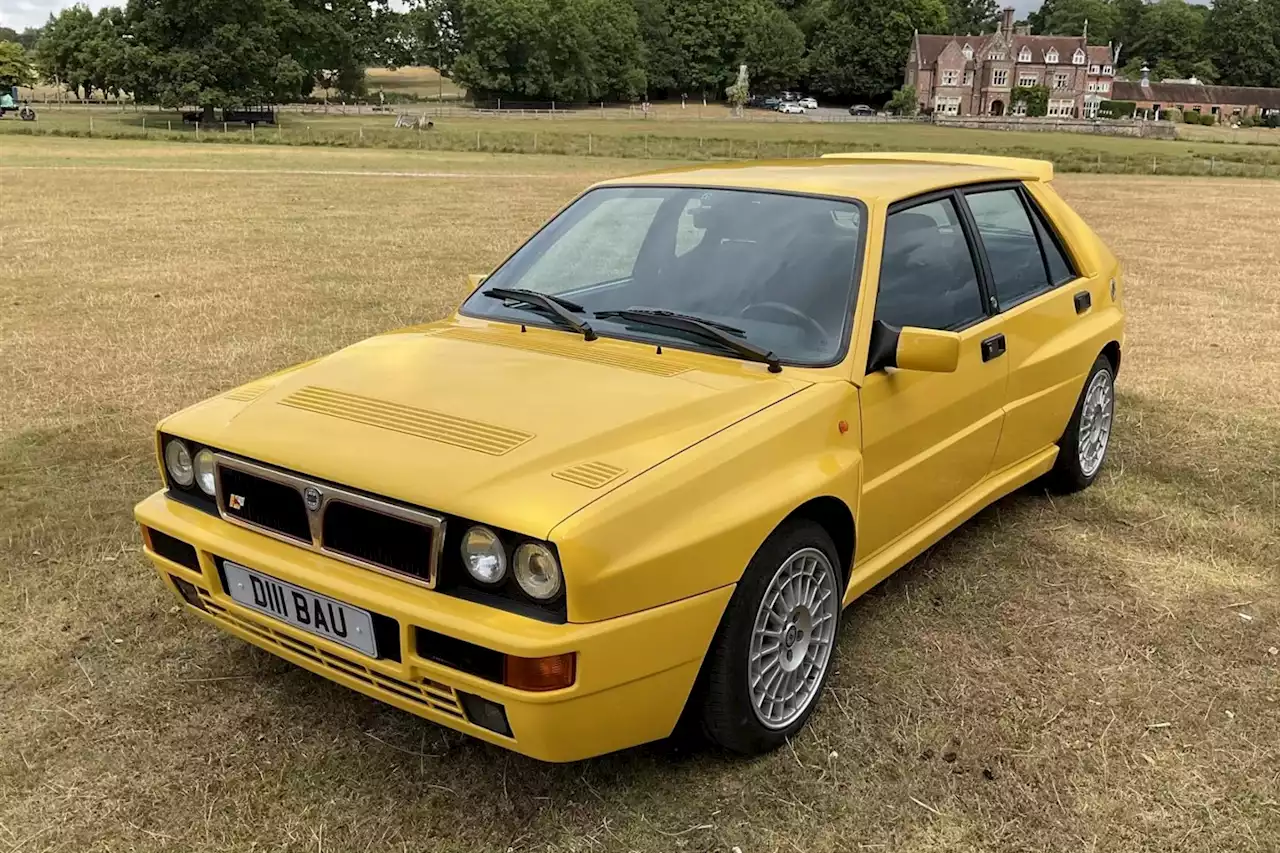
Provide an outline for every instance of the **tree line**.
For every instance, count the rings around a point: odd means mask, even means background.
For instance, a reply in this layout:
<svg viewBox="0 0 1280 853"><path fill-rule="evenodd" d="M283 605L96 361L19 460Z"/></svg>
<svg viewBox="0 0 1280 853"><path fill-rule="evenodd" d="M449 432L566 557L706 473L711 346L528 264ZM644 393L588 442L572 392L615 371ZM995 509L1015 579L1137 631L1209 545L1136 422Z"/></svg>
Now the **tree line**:
<svg viewBox="0 0 1280 853"><path fill-rule="evenodd" d="M621 101L680 96L722 98L743 64L748 65L752 91L762 94L795 87L833 99L882 100L899 84L913 32L971 34L993 31L998 15L997 0L412 0L406 10L392 9L386 0L132 0L94 12L82 5L63 10L39 30L0 31L0 77L0 85L27 84L32 74L77 93L128 92L140 101L205 108L298 101L322 87L353 97L365 94L365 68L432 64L476 97L569 102ZM1087 26L1090 43L1123 45L1123 71L1135 79L1142 64L1151 65L1154 79L1195 75L1206 82L1280 87L1280 0L1216 0L1209 8L1177 0L1048 0L1028 18L1034 32L1078 36ZM27 79L19 80L23 61L29 64Z"/></svg>

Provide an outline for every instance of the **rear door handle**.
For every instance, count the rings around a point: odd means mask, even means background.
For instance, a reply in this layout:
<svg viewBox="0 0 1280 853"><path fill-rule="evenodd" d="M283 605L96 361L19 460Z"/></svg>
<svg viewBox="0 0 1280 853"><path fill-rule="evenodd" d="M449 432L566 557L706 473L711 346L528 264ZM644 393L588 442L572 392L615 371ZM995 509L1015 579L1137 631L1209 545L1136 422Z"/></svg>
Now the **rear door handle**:
<svg viewBox="0 0 1280 853"><path fill-rule="evenodd" d="M1000 333L986 339L981 342L981 348L982 358L984 362L988 362L1003 355L1006 351L1006 342L1004 334Z"/></svg>
<svg viewBox="0 0 1280 853"><path fill-rule="evenodd" d="M1091 294L1087 291L1081 291L1074 295L1074 303L1076 314L1083 314L1089 310L1091 306Z"/></svg>

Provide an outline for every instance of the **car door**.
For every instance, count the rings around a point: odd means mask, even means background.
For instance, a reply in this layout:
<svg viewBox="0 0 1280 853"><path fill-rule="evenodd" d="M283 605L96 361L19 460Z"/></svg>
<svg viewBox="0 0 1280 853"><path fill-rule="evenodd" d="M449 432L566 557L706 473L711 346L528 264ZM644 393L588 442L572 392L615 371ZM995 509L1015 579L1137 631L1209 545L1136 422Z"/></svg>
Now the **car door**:
<svg viewBox="0 0 1280 853"><path fill-rule="evenodd" d="M982 275L976 237L958 192L946 191L891 206L885 225L883 258L875 300L875 318L894 327L910 326L958 332L961 339L959 363L955 373L928 373L888 368L865 375L860 393L863 438L864 486L859 512L858 559L868 558L912 531L986 478L1000 437L1008 371L998 317L994 317Z"/></svg>
<svg viewBox="0 0 1280 853"><path fill-rule="evenodd" d="M983 248L992 290L1006 339L1009 379L1005 405L1005 423L993 462L994 471L1019 462L1054 444L1061 436L1073 410L1086 374L1099 353L1086 321L1104 302L1107 293L1101 282L1079 275L1059 235L1023 185L1015 183L966 189L964 196Z"/></svg>

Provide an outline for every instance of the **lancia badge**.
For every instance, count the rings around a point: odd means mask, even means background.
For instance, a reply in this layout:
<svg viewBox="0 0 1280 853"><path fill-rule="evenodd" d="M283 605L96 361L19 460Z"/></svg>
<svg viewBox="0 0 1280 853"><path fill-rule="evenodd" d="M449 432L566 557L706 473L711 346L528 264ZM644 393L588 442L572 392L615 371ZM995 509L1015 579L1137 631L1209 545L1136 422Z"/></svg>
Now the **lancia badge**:
<svg viewBox="0 0 1280 853"><path fill-rule="evenodd" d="M244 497L234 494L230 494L228 502L230 510L238 510L242 509L246 502Z"/></svg>
<svg viewBox="0 0 1280 853"><path fill-rule="evenodd" d="M322 494L317 488L309 486L304 489L303 494L305 504L308 510L313 513L318 511L321 505L322 499Z"/></svg>

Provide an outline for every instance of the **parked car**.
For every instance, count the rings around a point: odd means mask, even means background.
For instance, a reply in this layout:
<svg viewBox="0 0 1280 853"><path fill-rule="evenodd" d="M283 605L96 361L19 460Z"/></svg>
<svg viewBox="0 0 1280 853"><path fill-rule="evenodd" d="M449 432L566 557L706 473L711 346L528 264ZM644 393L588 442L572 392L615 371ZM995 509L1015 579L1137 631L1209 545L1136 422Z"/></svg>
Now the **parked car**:
<svg viewBox="0 0 1280 853"><path fill-rule="evenodd" d="M775 110L783 103L782 99L778 97L769 97L764 99L763 105L766 109Z"/></svg>
<svg viewBox="0 0 1280 853"><path fill-rule="evenodd" d="M805 110L798 102L783 102L778 106L777 111L786 114L804 114Z"/></svg>
<svg viewBox="0 0 1280 853"><path fill-rule="evenodd" d="M1123 288L1117 259L1053 189L1051 163L986 155L872 153L779 165L710 165L606 181L587 190L475 287L451 318L391 332L192 405L160 422L154 446L164 487L135 508L147 556L189 613L312 672L426 719L545 761L573 761L669 736L685 711L717 745L748 755L779 747L806 725L832 669L842 609L984 507L1035 479L1062 493L1087 488L1100 474L1109 446L1124 333ZM201 702L216 713L216 685Z"/></svg>
<svg viewBox="0 0 1280 853"><path fill-rule="evenodd" d="M849 114L852 116L874 116L876 111L867 105L860 104L849 107Z"/></svg>
<svg viewBox="0 0 1280 853"><path fill-rule="evenodd" d="M807 97L799 100L798 102L799 106L806 110L814 110L818 109L818 103L813 97Z"/></svg>

